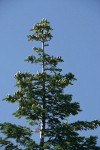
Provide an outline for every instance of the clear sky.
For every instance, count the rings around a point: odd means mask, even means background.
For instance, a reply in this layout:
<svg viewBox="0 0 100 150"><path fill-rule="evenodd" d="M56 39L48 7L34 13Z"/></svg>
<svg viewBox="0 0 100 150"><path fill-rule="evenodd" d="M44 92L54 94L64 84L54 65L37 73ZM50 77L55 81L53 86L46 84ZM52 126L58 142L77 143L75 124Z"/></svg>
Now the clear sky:
<svg viewBox="0 0 100 150"><path fill-rule="evenodd" d="M39 69L23 61L28 55L32 54L32 47L35 46L35 42L28 42L26 36L30 33L30 29L33 25L35 23L39 21L43 18L45 18L49 20L53 29L53 39L50 43L50 47L48 49L52 55L61 55L65 62L61 65L63 69L63 73L70 72L76 75L77 81L73 82L75 84L65 91L73 94L73 100L78 101L83 111L75 117L71 117L71 121L78 120L85 120L90 121L96 119L100 119L100 0L38 0L0 0L0 101L0 116L1 122L8 121L16 123L16 118L12 117L11 113L15 111L16 105L5 102L2 102L2 100L8 93L12 94L16 90L15 86L14 88L15 82L14 76L16 72L21 71L29 71L36 72L36 69ZM100 145L100 128L93 131L89 131L86 135L90 134L99 136L98 144ZM23 120L19 123L23 124Z"/></svg>

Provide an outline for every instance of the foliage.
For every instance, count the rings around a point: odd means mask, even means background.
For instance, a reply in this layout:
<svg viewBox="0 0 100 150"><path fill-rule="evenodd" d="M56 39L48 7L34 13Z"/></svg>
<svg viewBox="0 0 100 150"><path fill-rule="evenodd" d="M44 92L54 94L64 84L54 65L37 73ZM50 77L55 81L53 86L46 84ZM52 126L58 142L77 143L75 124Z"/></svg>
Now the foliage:
<svg viewBox="0 0 100 150"><path fill-rule="evenodd" d="M49 22L45 19L42 19L40 22L35 24L31 30L34 33L28 36L28 41L37 41L42 43L42 48L38 47L33 48L37 56L32 55L27 57L25 61L32 63L30 64L35 64L39 63L41 66L41 70L35 74L28 72L23 73L21 72L16 73L15 77L16 81L16 85L19 89L12 95L7 95L4 100L13 103L18 102L18 109L12 114L19 118L24 117L28 121L32 128L20 126L10 123L1 123L0 126L1 133L5 135L0 138L0 146L5 148L5 150L22 150L20 149L27 150L42 150L46 149L55 150L93 150L98 149L96 143L97 137L89 136L91 137L80 136L78 131L87 130L93 130L99 126L100 126L100 121L96 120L90 122L86 121L78 121L71 123L68 122L68 118L72 115L77 115L81 111L79 103L72 101L72 95L64 93L64 89L69 85L73 85L73 81L76 80L74 75L72 73L68 73L63 75L61 73L62 69L58 68L58 64L64 60L59 56L55 57L50 55L45 52L45 47L50 45L48 43L53 37L51 33L52 29ZM35 127L40 125L40 127L38 130L40 133L40 142L36 143L36 141L32 138L34 126ZM12 139L15 139L14 143Z"/></svg>

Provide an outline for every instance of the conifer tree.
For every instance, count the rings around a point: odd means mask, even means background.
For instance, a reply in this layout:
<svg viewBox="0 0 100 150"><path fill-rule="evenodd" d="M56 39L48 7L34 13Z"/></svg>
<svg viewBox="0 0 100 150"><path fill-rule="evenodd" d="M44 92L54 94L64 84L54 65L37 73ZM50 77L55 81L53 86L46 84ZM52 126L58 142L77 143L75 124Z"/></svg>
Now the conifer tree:
<svg viewBox="0 0 100 150"><path fill-rule="evenodd" d="M8 122L0 123L0 129L1 133L0 142L0 146L7 150L95 150L100 148L96 146L97 141L97 137L91 135L90 137L80 136L78 131L89 130L93 130L99 126L100 126L100 120L94 120L90 122L86 121L78 121L71 123L67 120L71 115L75 116L81 111L79 103L72 100L72 95L64 92L64 89L73 84L73 81L76 80L74 75L71 73L62 74L62 69L58 67L58 64L64 60L59 56L56 57L46 53L46 47L49 46L49 42L53 37L51 33L52 29L49 22L44 18L39 22L34 25L31 30L32 34L28 36L28 41L36 41L41 43L42 47L34 47L33 49L36 55L32 55L28 57L24 60L33 64L40 64L41 68L37 73L24 72L26 73L20 72L16 73L15 77L16 81L16 85L19 89L12 95L8 94L4 100L13 103L18 102L18 108L13 114L14 116L19 118L24 117L29 123L29 127L13 124ZM33 136L33 133L35 136L35 132L40 132L40 138L38 143Z"/></svg>

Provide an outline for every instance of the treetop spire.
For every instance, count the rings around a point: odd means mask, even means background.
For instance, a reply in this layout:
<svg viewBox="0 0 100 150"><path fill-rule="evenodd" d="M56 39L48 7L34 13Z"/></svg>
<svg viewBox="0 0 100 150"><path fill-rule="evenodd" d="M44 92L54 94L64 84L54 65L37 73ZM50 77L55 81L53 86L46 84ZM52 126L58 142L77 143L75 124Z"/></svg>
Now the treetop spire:
<svg viewBox="0 0 100 150"><path fill-rule="evenodd" d="M43 18L44 19L41 19L39 23L34 24L34 25L31 30L32 31L34 31L34 33L30 35L28 35L28 40L31 41L36 40L37 41L46 42L51 40L52 39L52 35L51 32L52 28L50 26L50 22Z"/></svg>

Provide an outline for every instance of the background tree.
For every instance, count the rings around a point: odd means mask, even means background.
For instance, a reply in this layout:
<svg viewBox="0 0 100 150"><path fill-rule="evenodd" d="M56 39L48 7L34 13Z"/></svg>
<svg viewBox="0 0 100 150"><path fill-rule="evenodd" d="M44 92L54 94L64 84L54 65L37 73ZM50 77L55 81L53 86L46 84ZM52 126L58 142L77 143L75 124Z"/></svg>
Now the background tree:
<svg viewBox="0 0 100 150"><path fill-rule="evenodd" d="M34 47L33 49L36 53L36 55L27 56L26 61L30 62L33 64L40 64L41 70L35 74L28 72L23 73L21 72L16 73L15 77L16 81L16 85L19 89L12 95L6 95L5 100L12 103L17 102L18 104L18 109L12 114L19 118L24 117L29 123L29 127L23 126L5 122L0 124L0 129L2 134L4 134L0 139L0 146L5 148L5 150L39 150L49 149L52 150L94 150L99 148L96 145L97 141L97 137L91 136L90 137L80 136L78 131L91 129L92 130L100 126L100 121L96 120L90 122L86 121L78 121L71 123L68 122L68 118L72 115L77 115L81 111L80 106L78 102L72 102L72 95L64 92L64 90L67 86L72 85L74 80L76 80L73 74L69 73L62 75L61 73L62 69L57 66L59 62L64 62L60 55L56 57L50 55L45 52L45 47L50 45L48 43L52 38L50 23L46 19L42 19L40 22L35 24L31 30L34 33L28 36L28 41L37 41L41 43L43 47ZM36 142L32 135L36 132L40 132L40 142ZM36 125L38 128L35 129Z"/></svg>

